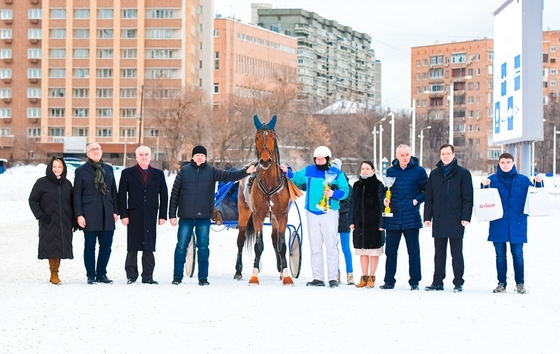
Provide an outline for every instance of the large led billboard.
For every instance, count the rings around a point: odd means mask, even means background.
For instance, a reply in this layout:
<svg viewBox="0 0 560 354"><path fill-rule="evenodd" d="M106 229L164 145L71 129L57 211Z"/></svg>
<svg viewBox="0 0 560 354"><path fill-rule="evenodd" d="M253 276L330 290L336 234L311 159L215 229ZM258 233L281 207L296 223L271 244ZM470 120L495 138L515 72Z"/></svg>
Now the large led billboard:
<svg viewBox="0 0 560 354"><path fill-rule="evenodd" d="M507 144L525 141L534 141L543 139L542 56L542 20L543 0L507 0L494 14L494 48L493 93L493 140L495 144Z"/></svg>

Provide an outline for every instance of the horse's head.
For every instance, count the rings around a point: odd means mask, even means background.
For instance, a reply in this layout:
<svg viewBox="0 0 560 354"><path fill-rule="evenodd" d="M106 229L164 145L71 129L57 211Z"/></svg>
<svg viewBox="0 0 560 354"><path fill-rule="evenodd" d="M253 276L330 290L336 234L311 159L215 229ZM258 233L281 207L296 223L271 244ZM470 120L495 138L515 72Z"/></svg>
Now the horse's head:
<svg viewBox="0 0 560 354"><path fill-rule="evenodd" d="M268 169L273 162L278 164L277 137L273 129L276 123L276 114L269 123L261 123L257 115L255 115L254 118L255 125L258 129L255 138L255 144L258 160L259 158L259 163L263 169Z"/></svg>

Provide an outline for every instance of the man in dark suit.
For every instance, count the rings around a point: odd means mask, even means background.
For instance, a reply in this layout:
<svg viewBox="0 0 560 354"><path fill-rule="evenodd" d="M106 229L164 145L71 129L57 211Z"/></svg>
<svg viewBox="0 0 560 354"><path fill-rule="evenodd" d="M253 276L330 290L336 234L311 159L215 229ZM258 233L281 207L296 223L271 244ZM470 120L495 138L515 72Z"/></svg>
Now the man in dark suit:
<svg viewBox="0 0 560 354"><path fill-rule="evenodd" d="M75 170L74 189L73 200L75 213L79 227L83 229L85 238L84 249L84 262L87 274L87 284L98 282L109 284L114 282L107 277L107 265L110 257L114 231L119 212L117 200L117 189L112 167L102 161L102 148L97 142L87 144L87 162ZM95 256L95 249L97 241L99 242L99 251L96 267Z"/></svg>
<svg viewBox="0 0 560 354"><path fill-rule="evenodd" d="M121 223L127 227L127 255L125 265L127 284L133 284L137 279L139 274L137 260L138 251L142 251L142 283L153 284L159 284L153 278L153 272L155 265L154 255L156 240L156 224L163 225L167 219L168 195L167 185L163 171L150 166L151 156L151 148L144 146L139 146L136 150L136 157L137 165L123 170L120 179L118 194L118 203L121 207Z"/></svg>

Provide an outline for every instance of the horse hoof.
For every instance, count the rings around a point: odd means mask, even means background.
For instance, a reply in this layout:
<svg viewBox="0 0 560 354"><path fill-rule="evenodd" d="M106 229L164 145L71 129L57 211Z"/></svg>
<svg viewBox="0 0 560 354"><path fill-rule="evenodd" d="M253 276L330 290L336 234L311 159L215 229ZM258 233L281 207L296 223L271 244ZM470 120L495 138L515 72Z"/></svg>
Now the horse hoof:
<svg viewBox="0 0 560 354"><path fill-rule="evenodd" d="M294 286L293 279L292 281L291 277L286 277L282 279L282 284L285 286Z"/></svg>
<svg viewBox="0 0 560 354"><path fill-rule="evenodd" d="M233 276L234 280L242 280L243 276L242 278L242 274L236 274Z"/></svg>
<svg viewBox="0 0 560 354"><path fill-rule="evenodd" d="M252 276L249 281L249 285L259 285L259 282L258 277L254 276Z"/></svg>

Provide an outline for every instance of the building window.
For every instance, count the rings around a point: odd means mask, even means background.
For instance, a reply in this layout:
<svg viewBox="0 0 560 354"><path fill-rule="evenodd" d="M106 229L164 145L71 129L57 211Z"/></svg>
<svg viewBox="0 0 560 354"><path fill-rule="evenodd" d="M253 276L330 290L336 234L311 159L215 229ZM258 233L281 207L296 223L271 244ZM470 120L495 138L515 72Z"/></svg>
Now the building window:
<svg viewBox="0 0 560 354"><path fill-rule="evenodd" d="M50 38L57 39L62 39L66 38L66 29L60 28L55 28L50 30Z"/></svg>
<svg viewBox="0 0 560 354"><path fill-rule="evenodd" d="M100 78L112 78L113 76L113 69L97 69L97 77Z"/></svg>
<svg viewBox="0 0 560 354"><path fill-rule="evenodd" d="M218 94L219 92L219 83L214 83L213 88L214 94Z"/></svg>
<svg viewBox="0 0 560 354"><path fill-rule="evenodd" d="M27 91L27 98L41 98L41 89L39 88L28 88Z"/></svg>
<svg viewBox="0 0 560 354"><path fill-rule="evenodd" d="M79 28L73 30L73 37L76 39L86 39L90 38L90 31L89 29Z"/></svg>
<svg viewBox="0 0 560 354"><path fill-rule="evenodd" d="M428 60L427 59L423 59L423 66L427 66L428 64Z"/></svg>
<svg viewBox="0 0 560 354"><path fill-rule="evenodd" d="M53 127L49 128L49 136L64 136L64 128L62 127Z"/></svg>
<svg viewBox="0 0 560 354"><path fill-rule="evenodd" d="M556 86L556 81L552 80L550 82L550 86Z"/></svg>
<svg viewBox="0 0 560 354"><path fill-rule="evenodd" d="M103 39L108 39L113 38L113 29L101 29L99 30L98 31L98 38Z"/></svg>
<svg viewBox="0 0 560 354"><path fill-rule="evenodd" d="M89 69L85 68L75 68L73 71L73 77L76 78L89 78Z"/></svg>
<svg viewBox="0 0 560 354"><path fill-rule="evenodd" d="M42 19L42 9L29 9L28 12L28 18L31 19Z"/></svg>
<svg viewBox="0 0 560 354"><path fill-rule="evenodd" d="M127 19L136 19L137 17L137 9L123 9L122 12L122 18Z"/></svg>
<svg viewBox="0 0 560 354"><path fill-rule="evenodd" d="M32 138L40 137L40 128L28 128L27 131L27 137Z"/></svg>
<svg viewBox="0 0 560 354"><path fill-rule="evenodd" d="M0 79L8 79L12 78L12 72L11 68L1 68L0 71Z"/></svg>
<svg viewBox="0 0 560 354"><path fill-rule="evenodd" d="M9 20L13 19L13 13L11 9L4 9L0 10L0 19L3 20Z"/></svg>
<svg viewBox="0 0 560 354"><path fill-rule="evenodd" d="M0 108L0 118L11 118L11 109L9 108Z"/></svg>
<svg viewBox="0 0 560 354"><path fill-rule="evenodd" d="M502 154L502 151L500 150L488 150L488 160L498 160L500 155Z"/></svg>
<svg viewBox="0 0 560 354"><path fill-rule="evenodd" d="M440 92L444 91L444 84L442 83L436 83L438 84L434 84L430 85L430 92Z"/></svg>
<svg viewBox="0 0 560 354"><path fill-rule="evenodd" d="M137 76L137 69L121 69L121 77L124 78L136 78Z"/></svg>
<svg viewBox="0 0 560 354"><path fill-rule="evenodd" d="M133 59L137 58L137 49L124 49L122 50L121 51L121 58L124 59Z"/></svg>
<svg viewBox="0 0 560 354"><path fill-rule="evenodd" d="M169 9L160 9L158 10L152 10L151 13L151 18L173 18L173 10Z"/></svg>
<svg viewBox="0 0 560 354"><path fill-rule="evenodd" d="M66 9L51 9L50 12L50 18L53 19L65 19L66 17Z"/></svg>
<svg viewBox="0 0 560 354"><path fill-rule="evenodd" d="M174 70L172 69L150 69L152 70L148 70L147 75L148 78L156 79L159 78L173 78Z"/></svg>
<svg viewBox="0 0 560 354"><path fill-rule="evenodd" d="M120 97L123 98L135 98L136 96L136 89L132 88L121 88L120 91Z"/></svg>
<svg viewBox="0 0 560 354"><path fill-rule="evenodd" d="M444 63L444 59L443 55L440 55L436 56L431 56L430 59L430 65L441 65ZM417 67L419 63L417 60Z"/></svg>
<svg viewBox="0 0 560 354"><path fill-rule="evenodd" d="M30 59L41 59L41 48L31 48L27 49L27 58Z"/></svg>
<svg viewBox="0 0 560 354"><path fill-rule="evenodd" d="M65 97L65 89L63 88L49 88L49 97L56 98L60 98Z"/></svg>
<svg viewBox="0 0 560 354"><path fill-rule="evenodd" d="M62 48L56 48L54 49L50 49L49 52L49 57L52 58L65 58L66 54L66 50Z"/></svg>
<svg viewBox="0 0 560 354"><path fill-rule="evenodd" d="M124 109L120 109L120 117L127 118L132 118L136 117L136 109L134 108L122 108Z"/></svg>
<svg viewBox="0 0 560 354"><path fill-rule="evenodd" d="M97 117L100 118L109 118L113 116L111 108L100 108L98 109L97 110Z"/></svg>
<svg viewBox="0 0 560 354"><path fill-rule="evenodd" d="M89 58L89 49L83 48L75 48L73 51L73 57L79 59L84 59Z"/></svg>
<svg viewBox="0 0 560 354"><path fill-rule="evenodd" d="M219 30L214 30L214 37L219 37Z"/></svg>
<svg viewBox="0 0 560 354"><path fill-rule="evenodd" d="M156 49L154 50L150 50L149 53L148 57L152 58L153 59L172 59L173 57L173 53L174 51L170 49Z"/></svg>
<svg viewBox="0 0 560 354"><path fill-rule="evenodd" d="M74 12L74 18L77 19L89 19L90 17L90 10L88 9L75 9Z"/></svg>
<svg viewBox="0 0 560 354"><path fill-rule="evenodd" d="M35 78L40 79L41 77L41 69L35 68L28 68L27 70L28 78Z"/></svg>
<svg viewBox="0 0 560 354"><path fill-rule="evenodd" d="M0 136L12 136L11 132L11 128L0 128Z"/></svg>
<svg viewBox="0 0 560 354"><path fill-rule="evenodd" d="M54 68L49 70L49 77L52 78L64 78L66 77L64 68Z"/></svg>
<svg viewBox="0 0 560 354"><path fill-rule="evenodd" d="M173 30L171 29L149 29L147 34L147 38L156 39L172 39L173 37Z"/></svg>
<svg viewBox="0 0 560 354"><path fill-rule="evenodd" d="M28 29L28 39L41 39L42 37L42 30L40 29L30 28L32 29Z"/></svg>
<svg viewBox="0 0 560 354"><path fill-rule="evenodd" d="M2 48L4 49L0 49L0 58L3 59L7 59L12 58L12 49L6 48Z"/></svg>
<svg viewBox="0 0 560 354"><path fill-rule="evenodd" d="M0 91L0 98L11 98L12 96L12 92L10 88L1 88Z"/></svg>
<svg viewBox="0 0 560 354"><path fill-rule="evenodd" d="M97 137L112 137L112 129L110 128L98 128L97 131Z"/></svg>
<svg viewBox="0 0 560 354"><path fill-rule="evenodd" d="M99 98L109 98L113 97L113 89L108 88L105 88L101 89L97 89L96 97Z"/></svg>
<svg viewBox="0 0 560 354"><path fill-rule="evenodd" d="M555 46L551 46L550 48L550 52L556 52L556 47Z"/></svg>
<svg viewBox="0 0 560 354"><path fill-rule="evenodd" d="M72 136L78 136L87 137L88 135L88 128L83 127L81 128L73 128L72 131Z"/></svg>
<svg viewBox="0 0 560 354"><path fill-rule="evenodd" d="M123 137L127 138L128 137L135 137L135 133L136 129L132 128L121 128L120 132L120 136Z"/></svg>
<svg viewBox="0 0 560 354"><path fill-rule="evenodd" d="M65 116L65 109L63 108L53 108L49 109L49 117L56 117L61 118Z"/></svg>
<svg viewBox="0 0 560 354"><path fill-rule="evenodd" d="M73 92L73 97L76 98L85 98L89 97L89 89L87 88L75 88L71 91Z"/></svg>
<svg viewBox="0 0 560 354"><path fill-rule="evenodd" d="M121 38L126 39L132 39L137 38L137 30L135 29L123 29L121 32Z"/></svg>
<svg viewBox="0 0 560 354"><path fill-rule="evenodd" d="M108 59L113 58L113 49L98 49L97 52L97 58L104 59Z"/></svg>
<svg viewBox="0 0 560 354"><path fill-rule="evenodd" d="M98 9L98 18L101 19L112 19L113 17L113 9Z"/></svg>
<svg viewBox="0 0 560 354"><path fill-rule="evenodd" d="M147 136L154 137L160 136L159 134L159 130L157 129L149 129L147 132Z"/></svg>
<svg viewBox="0 0 560 354"><path fill-rule="evenodd" d="M73 111L73 117L80 118L87 118L88 116L89 110L86 108L75 108Z"/></svg>
<svg viewBox="0 0 560 354"><path fill-rule="evenodd" d="M466 62L466 53L462 52L464 53L455 53L451 55L451 63L462 63Z"/></svg>
<svg viewBox="0 0 560 354"><path fill-rule="evenodd" d="M550 69L550 75L556 75L557 73L557 69Z"/></svg>
<svg viewBox="0 0 560 354"><path fill-rule="evenodd" d="M215 52L215 70L219 70L219 65L220 63L219 58L220 60L219 53L219 52Z"/></svg>
<svg viewBox="0 0 560 354"><path fill-rule="evenodd" d="M2 28L4 29L0 29L0 39L11 39L12 37L12 29Z"/></svg>

